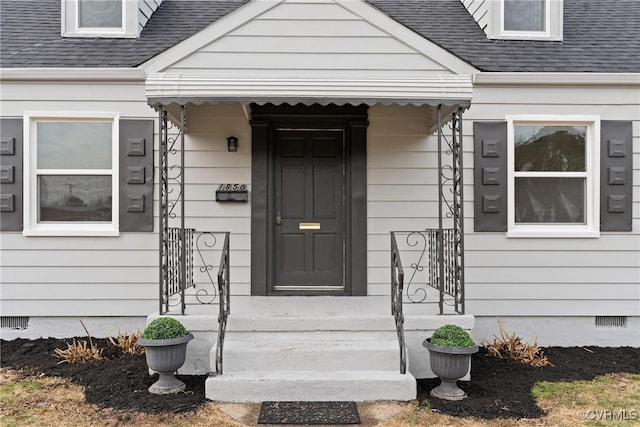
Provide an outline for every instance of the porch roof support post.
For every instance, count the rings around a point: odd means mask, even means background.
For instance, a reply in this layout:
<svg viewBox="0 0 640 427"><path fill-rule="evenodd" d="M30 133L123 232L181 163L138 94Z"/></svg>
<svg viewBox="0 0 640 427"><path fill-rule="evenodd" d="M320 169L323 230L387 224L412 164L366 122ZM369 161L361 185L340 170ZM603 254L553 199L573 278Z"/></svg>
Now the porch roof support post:
<svg viewBox="0 0 640 427"><path fill-rule="evenodd" d="M443 151L442 141L443 137L442 132L442 105L438 105L437 110L437 126L438 132L437 139L438 161L438 223L437 246L438 272L439 309L441 315L444 314L444 284L445 276L444 251L443 209L444 207L443 192L443 176L442 163Z"/></svg>
<svg viewBox="0 0 640 427"><path fill-rule="evenodd" d="M465 265L464 260L464 199L463 186L464 182L463 177L464 172L463 163L463 118L462 113L463 109L459 108L453 115L452 120L452 138L454 177L454 208L453 216L454 224L454 247L456 252L454 255L456 264L455 303L456 313L465 314L465 296L464 292L465 276L464 269Z"/></svg>
<svg viewBox="0 0 640 427"><path fill-rule="evenodd" d="M180 281L181 303L181 314L184 315L186 310L186 302L185 298L187 282L186 284L187 273L186 258L187 252L185 226L185 143L185 105L182 103L180 111L181 128L180 155L180 180L181 194L180 205L181 209L180 216L180 237L181 241L180 260Z"/></svg>
<svg viewBox="0 0 640 427"><path fill-rule="evenodd" d="M167 164L168 142L168 123L167 112L162 105L159 108L159 131L158 162L159 178L158 182L159 200L159 314L163 314L169 311L168 255L168 222L169 218L168 205L168 168Z"/></svg>

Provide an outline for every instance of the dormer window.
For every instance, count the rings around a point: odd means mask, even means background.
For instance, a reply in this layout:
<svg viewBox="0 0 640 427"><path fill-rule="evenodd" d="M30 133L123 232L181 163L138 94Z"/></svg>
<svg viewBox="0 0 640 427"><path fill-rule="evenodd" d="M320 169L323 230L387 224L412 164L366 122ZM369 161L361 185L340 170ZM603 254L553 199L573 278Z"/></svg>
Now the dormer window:
<svg viewBox="0 0 640 427"><path fill-rule="evenodd" d="M139 29L138 24L138 7L137 0L61 0L62 8L62 36L67 37L87 37L120 38L137 37Z"/></svg>
<svg viewBox="0 0 640 427"><path fill-rule="evenodd" d="M112 29L122 30L123 24L123 0L78 0L77 5L77 11L78 29L98 28L105 29L107 28Z"/></svg>
<svg viewBox="0 0 640 427"><path fill-rule="evenodd" d="M485 31L490 38L497 39L538 40L562 40L563 6L563 0L487 0L489 19Z"/></svg>
<svg viewBox="0 0 640 427"><path fill-rule="evenodd" d="M503 32L510 32L514 31L521 32L546 32L546 13L548 10L547 4L549 0L503 0L502 4L503 12Z"/></svg>

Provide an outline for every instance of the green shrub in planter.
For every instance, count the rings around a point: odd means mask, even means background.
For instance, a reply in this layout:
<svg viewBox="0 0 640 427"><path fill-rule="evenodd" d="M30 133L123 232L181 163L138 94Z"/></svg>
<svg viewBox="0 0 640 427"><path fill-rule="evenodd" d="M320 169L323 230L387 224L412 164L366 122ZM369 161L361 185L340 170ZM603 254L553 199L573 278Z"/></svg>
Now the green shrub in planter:
<svg viewBox="0 0 640 427"><path fill-rule="evenodd" d="M447 324L437 328L431 337L430 341L432 344L449 347L465 348L474 346L474 343L467 331L456 325Z"/></svg>
<svg viewBox="0 0 640 427"><path fill-rule="evenodd" d="M165 339L176 338L188 335L188 331L186 329L180 322L173 318L169 317L160 317L151 322L144 330L142 334L142 338L147 339Z"/></svg>
<svg viewBox="0 0 640 427"><path fill-rule="evenodd" d="M144 330L142 336L137 340L138 344L144 347L148 367L159 374L159 380L148 388L150 392L156 394L171 394L179 392L185 389L185 384L176 378L174 374L184 363L186 359L186 349L188 342L194 338L178 320L168 317L160 317L151 322Z"/></svg>
<svg viewBox="0 0 640 427"><path fill-rule="evenodd" d="M427 348L430 356L429 360L431 369L441 380L441 384L430 391L431 396L447 400L460 400L466 398L466 393L457 387L456 381L465 376L469 370L471 361L471 355L477 352L478 348L465 330L456 325L448 324L437 329L430 338L423 341L423 346Z"/></svg>

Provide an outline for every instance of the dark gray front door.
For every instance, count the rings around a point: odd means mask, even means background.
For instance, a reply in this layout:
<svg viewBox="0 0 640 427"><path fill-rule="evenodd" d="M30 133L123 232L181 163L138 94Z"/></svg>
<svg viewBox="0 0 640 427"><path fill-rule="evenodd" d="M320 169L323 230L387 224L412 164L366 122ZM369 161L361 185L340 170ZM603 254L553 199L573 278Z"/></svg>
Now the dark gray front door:
<svg viewBox="0 0 640 427"><path fill-rule="evenodd" d="M275 198L274 251L274 290L288 290L292 291L344 289L345 282L344 253L344 210L345 178L344 155L344 132L325 130L277 130L275 136L274 194Z"/></svg>

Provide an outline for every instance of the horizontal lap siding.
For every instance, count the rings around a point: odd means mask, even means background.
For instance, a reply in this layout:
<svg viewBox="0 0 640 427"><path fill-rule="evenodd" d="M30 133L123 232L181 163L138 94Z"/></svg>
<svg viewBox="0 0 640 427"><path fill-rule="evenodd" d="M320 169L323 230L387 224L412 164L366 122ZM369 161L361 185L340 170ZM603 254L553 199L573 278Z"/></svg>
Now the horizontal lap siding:
<svg viewBox="0 0 640 427"><path fill-rule="evenodd" d="M157 256L158 238L156 233L123 233L118 237L26 237L19 233L2 233L0 240L0 280L2 284L1 309L3 315L50 316L107 316L128 315L143 316L157 309L158 260ZM25 111L116 112L125 119L155 119L158 115L146 104L143 82L114 83L100 82L60 83L2 83L3 106L2 117L22 117Z"/></svg>
<svg viewBox="0 0 640 427"><path fill-rule="evenodd" d="M638 89L626 87L551 88L492 87L474 87L474 97L471 109L464 113L463 134L464 153L467 311L473 315L496 316L520 315L529 316L549 316L640 315L640 122L638 118ZM473 121L501 121L509 114L599 115L602 120L633 120L633 232L604 232L596 239L507 239L503 233L473 233ZM368 246L369 290L370 294L389 294L389 230L413 230L437 226L437 203L436 138L420 133L426 128L425 117L417 107L379 107L371 108L368 152L369 230Z"/></svg>
<svg viewBox="0 0 640 427"><path fill-rule="evenodd" d="M188 132L186 136L185 165L186 163L185 178L188 183L185 188L186 199L185 204L186 217L185 222L187 226L203 231L231 231L230 249L231 275L231 295L250 295L250 229L251 215L250 202L252 198L251 179L251 129L240 104L220 104L216 105L189 105L187 113L188 119ZM215 190L222 183L246 184L249 191L249 203L223 203L215 201ZM238 152L231 153L227 151L227 137L234 135L239 139ZM205 257L207 261L212 263L216 272L219 261L219 252L214 252Z"/></svg>
<svg viewBox="0 0 640 427"><path fill-rule="evenodd" d="M219 75L247 75L274 76L278 75L349 76L423 76L427 74L450 74L449 70L437 62L430 59L386 32L336 3L290 3L284 2L270 9L246 23L234 29L190 55L175 62L163 71L190 74L210 74L212 69Z"/></svg>
<svg viewBox="0 0 640 427"><path fill-rule="evenodd" d="M51 316L145 316L158 308L158 196L157 189L158 175L156 171L154 190L154 233L123 233L118 237L25 237L19 232L3 233L0 239L0 281L2 285L0 312L4 315ZM200 230L231 231L233 294L249 294L250 265L249 208L247 204L218 204L214 202L216 186L224 181L250 184L250 129L240 106L195 106L187 112L196 132L187 136L186 154L187 227L194 227ZM22 117L25 111L113 111L128 119L156 119L158 114L146 104L143 83L124 83L84 82L80 84L20 83L3 83L3 117ZM227 153L226 136L235 135L240 139L240 153ZM220 251L207 251L206 256L217 267ZM155 163L157 167L157 123L155 123L156 141Z"/></svg>

